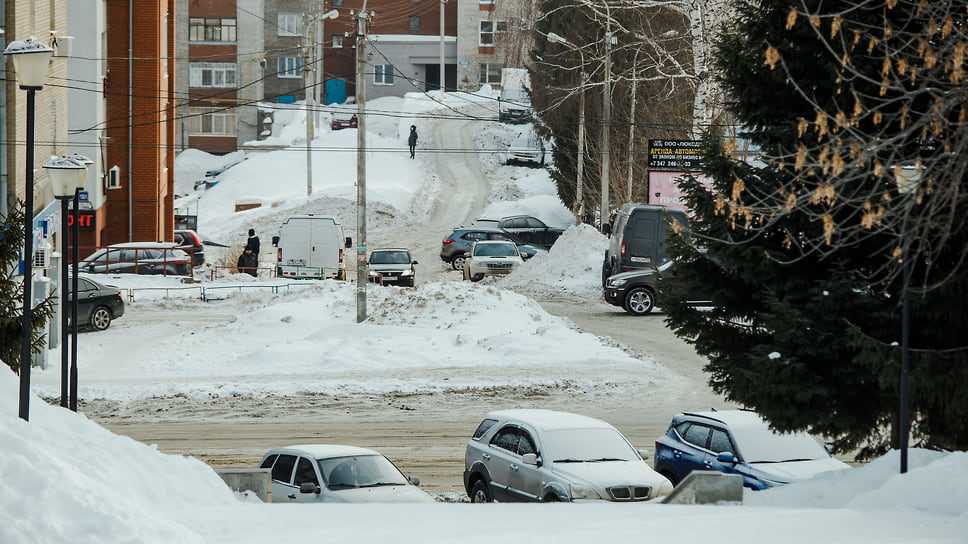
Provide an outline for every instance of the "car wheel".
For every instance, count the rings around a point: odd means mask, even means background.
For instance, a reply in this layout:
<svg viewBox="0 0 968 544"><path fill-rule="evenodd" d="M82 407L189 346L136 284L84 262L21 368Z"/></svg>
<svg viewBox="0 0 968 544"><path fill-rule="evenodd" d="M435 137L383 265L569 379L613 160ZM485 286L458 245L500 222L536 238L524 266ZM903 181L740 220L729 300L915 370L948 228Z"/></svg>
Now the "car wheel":
<svg viewBox="0 0 968 544"><path fill-rule="evenodd" d="M550 494L544 497L543 502L561 502L561 500L558 496L557 494L551 493Z"/></svg>
<svg viewBox="0 0 968 544"><path fill-rule="evenodd" d="M484 274L475 274L474 276L470 278L472 282L477 282L481 281L484 277Z"/></svg>
<svg viewBox="0 0 968 544"><path fill-rule="evenodd" d="M470 498L472 503L490 503L492 500L487 483L483 480L478 480L474 485L472 489Z"/></svg>
<svg viewBox="0 0 968 544"><path fill-rule="evenodd" d="M637 287L630 290L625 297L624 308L628 313L635 315L644 315L648 314L653 310L655 303L654 295L648 288L642 287Z"/></svg>
<svg viewBox="0 0 968 544"><path fill-rule="evenodd" d="M451 260L451 265L454 270L463 270L466 260L466 255L457 255Z"/></svg>
<svg viewBox="0 0 968 544"><path fill-rule="evenodd" d="M110 310L104 306L98 306L92 313L90 319L90 326L96 330L106 330L110 325L112 318Z"/></svg>

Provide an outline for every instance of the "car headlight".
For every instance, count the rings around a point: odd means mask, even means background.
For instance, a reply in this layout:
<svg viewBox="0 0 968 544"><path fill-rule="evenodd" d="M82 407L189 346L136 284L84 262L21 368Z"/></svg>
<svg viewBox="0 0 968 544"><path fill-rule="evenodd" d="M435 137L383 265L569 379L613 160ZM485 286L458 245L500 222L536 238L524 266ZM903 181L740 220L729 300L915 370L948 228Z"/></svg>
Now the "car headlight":
<svg viewBox="0 0 968 544"><path fill-rule="evenodd" d="M583 485L572 484L570 487L570 493L572 500L589 499L600 499L602 498L598 492L594 488Z"/></svg>
<svg viewBox="0 0 968 544"><path fill-rule="evenodd" d="M412 269L409 269L402 271L401 276L412 276L414 272Z"/></svg>
<svg viewBox="0 0 968 544"><path fill-rule="evenodd" d="M663 477L662 481L658 487L658 490L654 493L654 497L658 497L667 495L673 491L674 487L671 482L667 479Z"/></svg>
<svg viewBox="0 0 968 544"><path fill-rule="evenodd" d="M621 287L628 283L629 280L625 278L617 278L613 279L609 279L607 282L607 286L611 288L616 288Z"/></svg>

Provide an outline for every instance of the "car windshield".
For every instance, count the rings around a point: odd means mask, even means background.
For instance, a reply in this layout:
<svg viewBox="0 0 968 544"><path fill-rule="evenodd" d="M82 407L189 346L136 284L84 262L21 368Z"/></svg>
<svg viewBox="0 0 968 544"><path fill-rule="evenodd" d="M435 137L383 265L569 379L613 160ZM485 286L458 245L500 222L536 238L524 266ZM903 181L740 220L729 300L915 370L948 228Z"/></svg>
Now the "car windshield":
<svg viewBox="0 0 968 544"><path fill-rule="evenodd" d="M514 245L506 243L501 243L499 244L476 244L474 251L474 256L502 256L500 257L514 256L518 255L517 250Z"/></svg>
<svg viewBox="0 0 968 544"><path fill-rule="evenodd" d="M333 490L394 485L406 485L407 481L403 474L387 459L380 455L357 456L318 459L317 462L328 488Z"/></svg>
<svg viewBox="0 0 968 544"><path fill-rule="evenodd" d="M409 253L406 251L382 251L378 252L372 252L370 260L370 264L408 264L411 262Z"/></svg>
<svg viewBox="0 0 968 544"><path fill-rule="evenodd" d="M545 432L542 438L544 445L543 457L557 463L582 462L624 461L640 459L638 455L621 434L613 429L567 429Z"/></svg>
<svg viewBox="0 0 968 544"><path fill-rule="evenodd" d="M777 434L765 427L759 428L733 428L732 432L745 461L749 463L775 463L789 461L823 459L830 457L825 449L811 436L805 433L797 433Z"/></svg>

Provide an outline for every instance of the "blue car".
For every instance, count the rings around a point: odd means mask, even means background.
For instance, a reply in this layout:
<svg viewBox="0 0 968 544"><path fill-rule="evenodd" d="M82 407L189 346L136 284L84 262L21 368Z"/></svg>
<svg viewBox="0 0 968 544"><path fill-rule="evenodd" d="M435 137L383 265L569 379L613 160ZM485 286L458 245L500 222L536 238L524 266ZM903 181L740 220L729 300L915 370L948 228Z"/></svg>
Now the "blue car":
<svg viewBox="0 0 968 544"><path fill-rule="evenodd" d="M458 228L442 240L440 255L442 261L451 265L454 270L462 270L470 249L474 242L482 240L508 240L514 242L517 247L522 258L526 260L535 255L540 249L526 243L514 234L499 229L487 228Z"/></svg>
<svg viewBox="0 0 968 544"><path fill-rule="evenodd" d="M712 411L704 412L687 412L674 416L666 433L656 441L654 469L677 486L692 470L714 470L729 474L741 474L745 487L758 490L810 478L822 472L850 468L847 464L831 457L827 450L812 436L804 432L779 434L771 430L766 422L755 412L744 410Z"/></svg>

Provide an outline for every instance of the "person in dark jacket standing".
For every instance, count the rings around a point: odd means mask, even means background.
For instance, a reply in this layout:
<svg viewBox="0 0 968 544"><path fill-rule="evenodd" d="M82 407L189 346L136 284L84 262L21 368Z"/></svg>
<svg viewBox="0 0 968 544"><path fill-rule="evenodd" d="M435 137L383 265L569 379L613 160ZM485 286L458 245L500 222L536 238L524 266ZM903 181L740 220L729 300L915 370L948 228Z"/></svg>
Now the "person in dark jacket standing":
<svg viewBox="0 0 968 544"><path fill-rule="evenodd" d="M242 254L238 257L237 267L239 271L249 274L254 277L257 277L258 270L258 258L251 246L247 245Z"/></svg>
<svg viewBox="0 0 968 544"><path fill-rule="evenodd" d="M410 151L410 155L411 159L414 159L415 148L418 138L418 137L415 125L411 125L410 130L408 141Z"/></svg>
<svg viewBox="0 0 968 544"><path fill-rule="evenodd" d="M254 229L249 228L248 235L247 246L252 248L257 259L260 252L260 240L258 236L256 236Z"/></svg>

